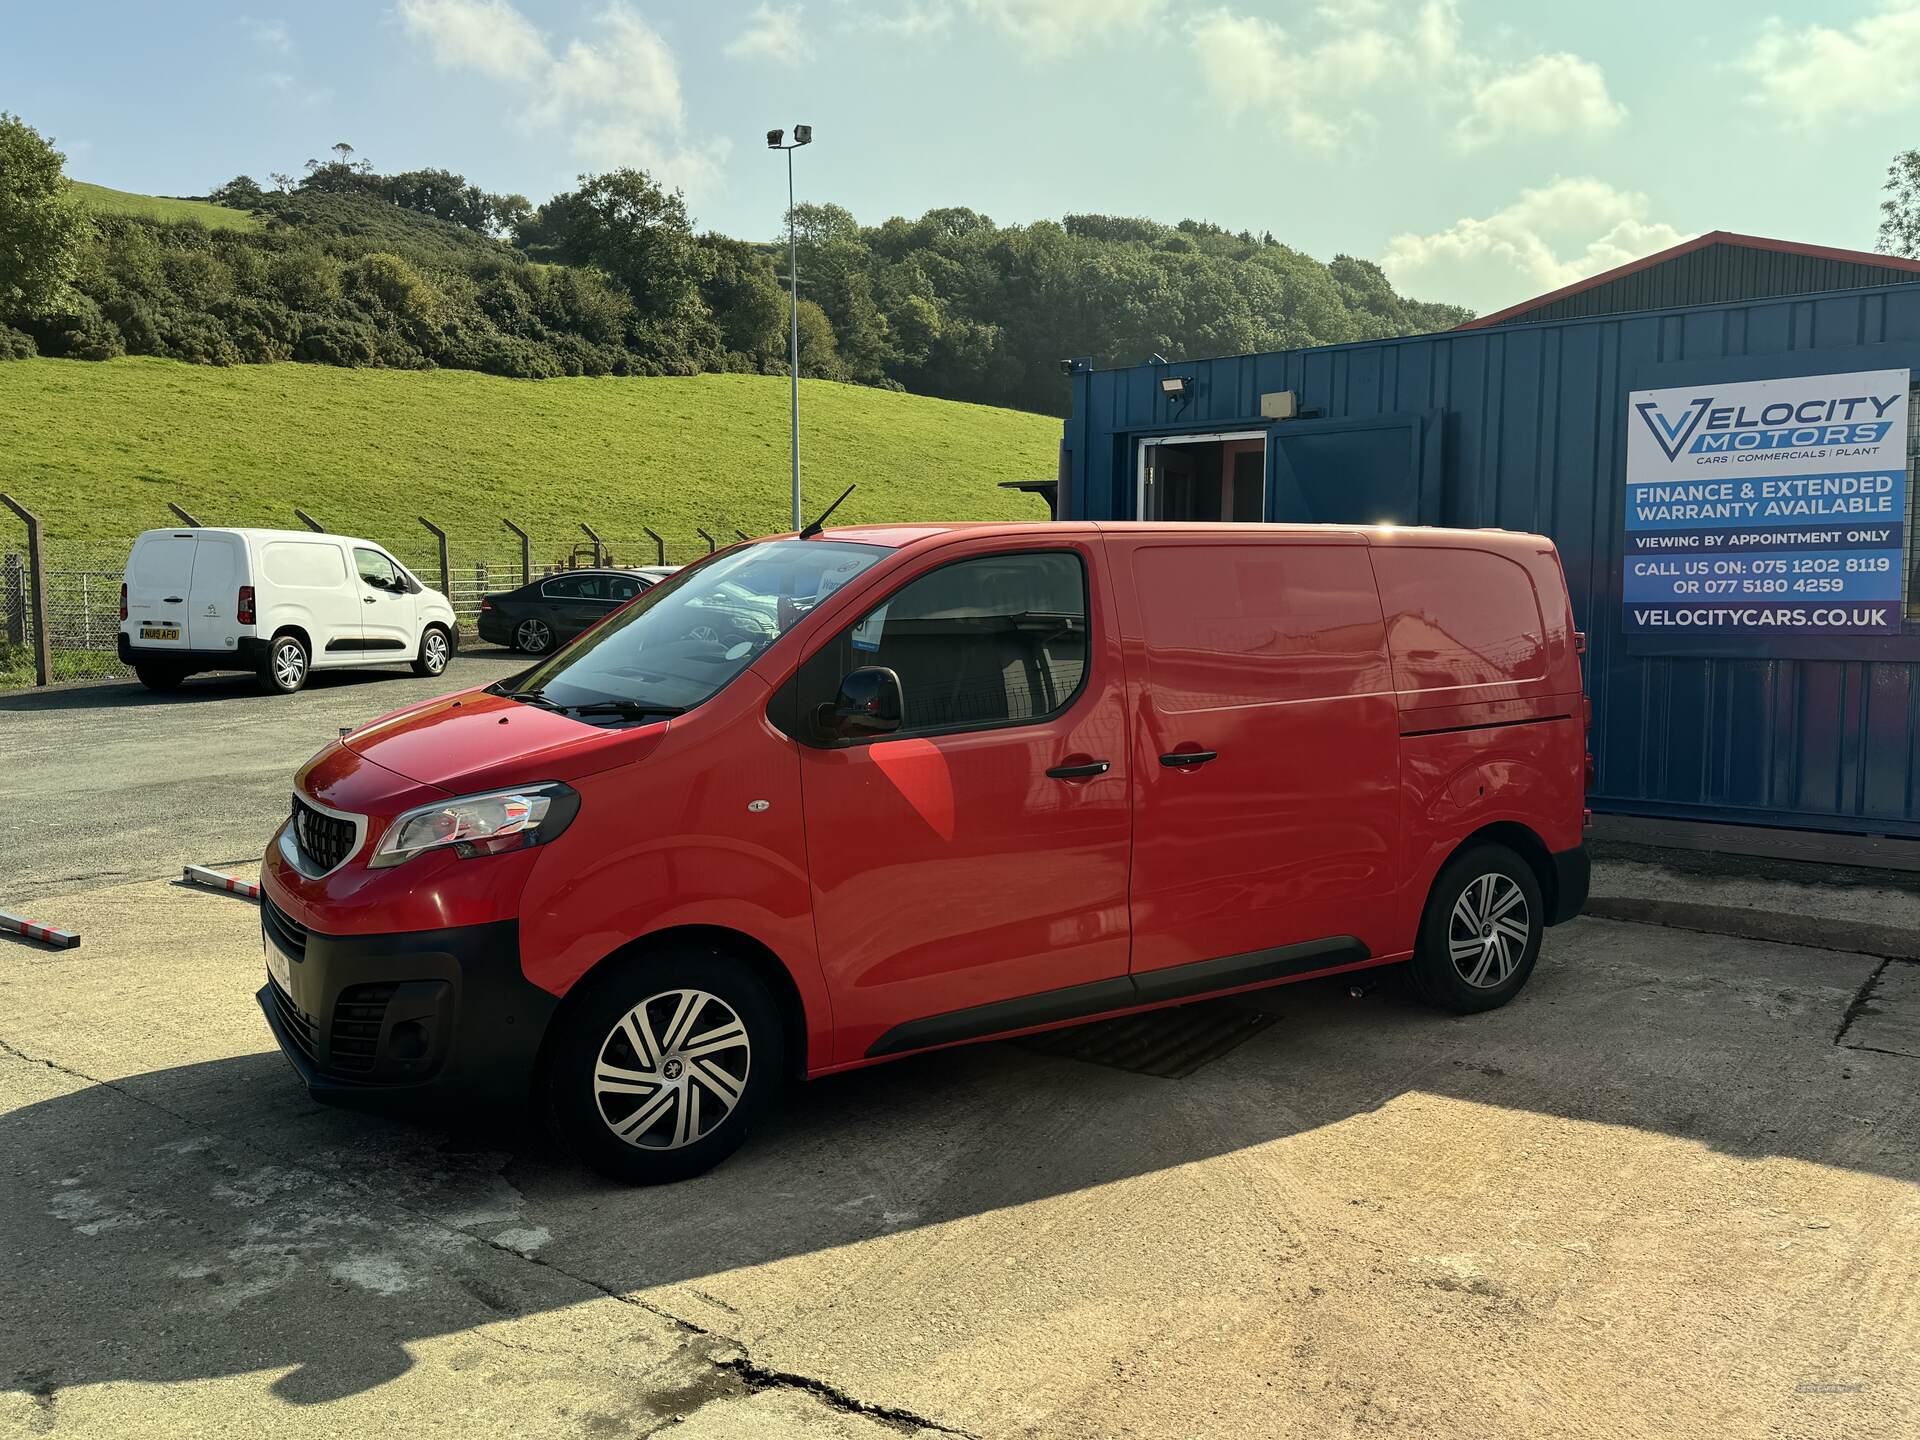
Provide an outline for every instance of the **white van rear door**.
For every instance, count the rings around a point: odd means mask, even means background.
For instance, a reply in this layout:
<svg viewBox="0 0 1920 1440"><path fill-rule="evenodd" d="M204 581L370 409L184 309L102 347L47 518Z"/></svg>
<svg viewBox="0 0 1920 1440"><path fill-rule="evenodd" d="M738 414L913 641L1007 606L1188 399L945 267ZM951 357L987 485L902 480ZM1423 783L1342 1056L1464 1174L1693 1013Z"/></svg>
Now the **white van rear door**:
<svg viewBox="0 0 1920 1440"><path fill-rule="evenodd" d="M136 542L127 570L128 604L128 631L132 645L142 649L186 649L189 644L188 614L195 560L196 538L192 532L156 532L141 536Z"/></svg>
<svg viewBox="0 0 1920 1440"><path fill-rule="evenodd" d="M239 630L237 615L238 589L243 584L250 583L245 540L232 534L202 533L196 537L191 584L187 608L189 646L195 651L235 651Z"/></svg>

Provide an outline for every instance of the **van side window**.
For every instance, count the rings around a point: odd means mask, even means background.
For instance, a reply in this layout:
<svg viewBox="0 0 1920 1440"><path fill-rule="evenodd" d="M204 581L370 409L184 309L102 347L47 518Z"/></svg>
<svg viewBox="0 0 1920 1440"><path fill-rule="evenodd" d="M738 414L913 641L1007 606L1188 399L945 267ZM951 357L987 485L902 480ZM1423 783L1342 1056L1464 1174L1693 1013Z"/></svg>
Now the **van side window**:
<svg viewBox="0 0 1920 1440"><path fill-rule="evenodd" d="M1317 699L1388 691L1391 683L1381 608L1366 546L1263 543L1244 545L1142 545L1135 553L1133 567L1156 706L1168 712Z"/></svg>
<svg viewBox="0 0 1920 1440"><path fill-rule="evenodd" d="M1520 565L1502 555L1461 547L1377 546L1372 554L1386 617L1397 689L1404 691L1443 690L1542 679L1547 675L1545 629L1532 580Z"/></svg>
<svg viewBox="0 0 1920 1440"><path fill-rule="evenodd" d="M392 560L382 553L368 549L356 548L354 552L359 575L366 583L383 589L400 590L405 588L398 569Z"/></svg>
<svg viewBox="0 0 1920 1440"><path fill-rule="evenodd" d="M809 662L807 689L830 701L845 673L869 664L893 669L900 677L904 708L902 735L984 727L1041 720L1065 708L1081 688L1088 657L1087 582L1082 558L1070 552L1030 552L989 556L944 566L911 582L834 639Z"/></svg>

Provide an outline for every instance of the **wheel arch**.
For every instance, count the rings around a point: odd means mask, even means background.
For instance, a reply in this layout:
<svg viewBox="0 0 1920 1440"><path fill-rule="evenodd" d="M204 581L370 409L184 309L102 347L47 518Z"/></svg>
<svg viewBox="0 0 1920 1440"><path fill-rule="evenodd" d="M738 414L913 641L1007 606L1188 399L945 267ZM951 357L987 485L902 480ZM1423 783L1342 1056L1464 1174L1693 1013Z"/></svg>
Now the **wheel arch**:
<svg viewBox="0 0 1920 1440"><path fill-rule="evenodd" d="M309 667L313 664L315 657L315 650L311 634L303 624L288 622L276 626L266 640L268 645L285 635L292 635L299 639L307 654Z"/></svg>
<svg viewBox="0 0 1920 1440"><path fill-rule="evenodd" d="M547 1023L535 1073L544 1075L552 1038L560 1031L562 1020L612 966L631 961L643 962L649 955L680 945L700 945L723 951L746 963L766 987L780 1015L786 1051L786 1067L790 1080L806 1077L808 1057L808 1020L801 992L786 964L764 942L742 931L712 924L684 924L650 932L615 949L579 977L566 991Z"/></svg>
<svg viewBox="0 0 1920 1440"><path fill-rule="evenodd" d="M1497 844L1517 853L1528 866L1538 883L1547 916L1552 916L1557 912L1559 876L1548 847L1539 835L1526 825L1514 820L1502 820L1485 824L1462 838L1446 855L1429 884L1427 904L1431 904L1434 889L1450 865L1461 855L1478 845Z"/></svg>

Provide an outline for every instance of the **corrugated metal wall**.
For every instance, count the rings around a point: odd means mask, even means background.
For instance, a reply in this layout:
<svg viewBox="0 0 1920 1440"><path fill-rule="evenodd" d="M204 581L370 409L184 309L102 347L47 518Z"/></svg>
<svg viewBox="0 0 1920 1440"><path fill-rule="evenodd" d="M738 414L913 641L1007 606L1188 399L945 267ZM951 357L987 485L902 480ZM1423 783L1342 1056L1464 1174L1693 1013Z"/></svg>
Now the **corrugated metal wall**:
<svg viewBox="0 0 1920 1440"><path fill-rule="evenodd" d="M1920 274L1888 267L1728 244L1714 244L1499 321L1505 326L1657 309L1916 282Z"/></svg>
<svg viewBox="0 0 1920 1440"><path fill-rule="evenodd" d="M1920 836L1920 624L1895 638L1745 639L1721 642L1718 654L1649 654L1618 628L1627 392L1666 385L1920 365L1920 287L1893 286L1814 297L1435 335L1413 339L1077 374L1065 433L1071 464L1067 514L1130 519L1134 506L1134 445L1142 435L1259 427L1259 395L1292 389L1305 410L1333 419L1439 412L1427 468L1441 489L1433 510L1446 523L1540 530L1554 537L1564 558L1579 622L1590 636L1589 688L1596 710L1597 808L1626 813ZM1163 375L1190 375L1195 393L1184 407L1159 393Z"/></svg>

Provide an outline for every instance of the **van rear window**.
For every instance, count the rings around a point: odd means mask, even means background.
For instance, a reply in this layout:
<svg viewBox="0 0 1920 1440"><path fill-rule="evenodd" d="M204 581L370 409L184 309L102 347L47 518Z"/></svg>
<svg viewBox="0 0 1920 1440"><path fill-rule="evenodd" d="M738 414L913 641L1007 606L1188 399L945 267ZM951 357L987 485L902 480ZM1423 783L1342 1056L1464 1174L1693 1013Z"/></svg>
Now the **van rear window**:
<svg viewBox="0 0 1920 1440"><path fill-rule="evenodd" d="M1390 688L1381 612L1365 546L1268 544L1244 545L1146 545L1135 551L1134 570L1156 702L1164 712L1375 693Z"/></svg>
<svg viewBox="0 0 1920 1440"><path fill-rule="evenodd" d="M340 586L346 578L340 548L335 545L307 542L275 541L264 548L263 567L265 578L274 585L291 588L331 588Z"/></svg>
<svg viewBox="0 0 1920 1440"><path fill-rule="evenodd" d="M1395 545L1376 546L1372 553L1385 614L1397 688L1403 691L1438 690L1542 678L1546 673L1544 626L1532 581L1521 565L1489 551Z"/></svg>

